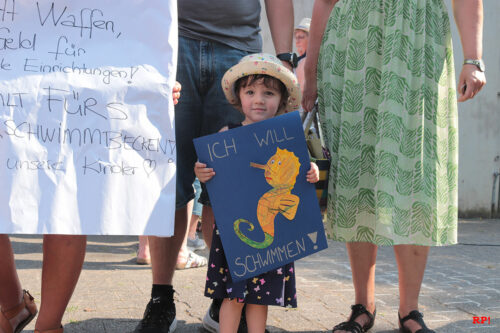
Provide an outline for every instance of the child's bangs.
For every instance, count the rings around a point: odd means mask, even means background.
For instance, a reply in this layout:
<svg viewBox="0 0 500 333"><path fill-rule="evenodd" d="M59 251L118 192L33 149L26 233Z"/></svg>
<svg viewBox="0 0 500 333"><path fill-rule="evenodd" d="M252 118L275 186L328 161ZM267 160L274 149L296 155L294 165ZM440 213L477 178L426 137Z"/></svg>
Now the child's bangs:
<svg viewBox="0 0 500 333"><path fill-rule="evenodd" d="M254 75L249 75L239 79L235 83L235 91L239 91L239 89L247 87L252 85L260 81L267 88L276 90L285 95L287 91L285 85L278 79L272 76L265 74L252 74Z"/></svg>

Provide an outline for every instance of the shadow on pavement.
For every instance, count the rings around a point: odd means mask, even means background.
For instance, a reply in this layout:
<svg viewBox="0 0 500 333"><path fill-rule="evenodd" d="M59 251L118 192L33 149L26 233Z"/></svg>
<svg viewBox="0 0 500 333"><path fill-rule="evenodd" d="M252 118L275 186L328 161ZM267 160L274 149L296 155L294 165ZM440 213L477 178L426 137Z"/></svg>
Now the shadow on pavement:
<svg viewBox="0 0 500 333"><path fill-rule="evenodd" d="M125 236L117 235L119 236L101 235L89 235L88 240L92 242L109 244L110 243L120 243L138 241L137 236ZM41 240L43 236L42 235L24 234L14 234L10 235L15 238L26 239L30 239Z"/></svg>
<svg viewBox="0 0 500 333"><path fill-rule="evenodd" d="M64 333L132 333L139 321L138 319L132 319L116 318L112 319L104 318L94 318L87 320L70 322L64 326ZM431 329L435 329L441 333L460 333L480 331L491 332L496 331L500 318L491 318L491 324L477 324L473 325L472 321L466 320L452 322L446 325L440 327L428 323ZM201 323L191 324L186 324L184 320L179 320L177 326L176 333L207 333L208 331L204 330ZM327 331L287 331L277 327L268 325L267 328L271 333L291 332L296 333L318 333ZM371 332L382 333L395 333L399 330L390 330L376 331L372 329ZM33 333L33 331L26 332Z"/></svg>
<svg viewBox="0 0 500 333"><path fill-rule="evenodd" d="M132 333L139 321L138 319L132 319L116 318L112 319L104 318L94 318L89 320L70 322L64 326L64 333ZM182 320L178 320L177 328L174 333L199 333L208 332L203 329L201 324L187 324ZM30 333L34 331L26 331Z"/></svg>
<svg viewBox="0 0 500 333"><path fill-rule="evenodd" d="M119 262L100 262L91 262L87 261L84 263L83 270L150 270L152 266L148 265L137 265L135 262L135 257L125 261ZM16 265L17 269L42 269L42 260L30 260L16 259Z"/></svg>
<svg viewBox="0 0 500 333"><path fill-rule="evenodd" d="M115 319L95 318L87 320L69 323L64 326L64 332L67 333L132 333L139 321L138 319L125 319L121 318ZM202 327L201 323L192 324L186 324L184 320L179 320L176 327L175 333L209 333ZM268 325L266 328L272 333L290 332L277 327ZM325 331L293 331L293 333L321 333ZM376 333L392 333L397 331L390 330L392 331L380 331Z"/></svg>
<svg viewBox="0 0 500 333"><path fill-rule="evenodd" d="M107 243L97 244L94 239L89 237L87 245L87 253L104 253L123 254L127 254L132 253L136 251L138 246L138 241L128 240L124 240ZM15 236L16 237L11 237L11 243L15 254L26 254L37 253L42 254L42 241L41 237L32 238ZM20 241L23 239L37 239L37 242L27 241Z"/></svg>

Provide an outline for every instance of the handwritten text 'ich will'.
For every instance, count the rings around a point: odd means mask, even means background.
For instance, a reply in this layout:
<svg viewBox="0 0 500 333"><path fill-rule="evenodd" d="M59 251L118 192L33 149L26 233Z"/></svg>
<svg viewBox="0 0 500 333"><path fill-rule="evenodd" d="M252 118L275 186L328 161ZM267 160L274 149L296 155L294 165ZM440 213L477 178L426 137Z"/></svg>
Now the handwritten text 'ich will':
<svg viewBox="0 0 500 333"><path fill-rule="evenodd" d="M229 139L225 139L211 143L207 145L210 158L213 162L215 158L219 159L227 157L231 154L237 154L237 150L236 143L234 137ZM274 145L282 142L289 141L294 139L294 137L289 137L286 132L285 127L280 130L274 129L269 129L265 131L264 135L259 136L257 133L252 133L259 147Z"/></svg>

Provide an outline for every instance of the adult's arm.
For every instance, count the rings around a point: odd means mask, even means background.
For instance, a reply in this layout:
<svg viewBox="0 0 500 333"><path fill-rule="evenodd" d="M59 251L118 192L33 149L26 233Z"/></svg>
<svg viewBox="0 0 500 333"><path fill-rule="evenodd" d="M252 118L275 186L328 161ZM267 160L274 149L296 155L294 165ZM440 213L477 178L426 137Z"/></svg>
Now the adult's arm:
<svg viewBox="0 0 500 333"><path fill-rule="evenodd" d="M307 112L311 111L317 98L317 66L320 47L324 32L331 12L335 4L339 0L316 0L314 4L309 34L309 38L304 67L304 76L305 80L304 85L302 103L303 109Z"/></svg>
<svg viewBox="0 0 500 333"><path fill-rule="evenodd" d="M293 30L294 24L294 12L292 0L265 0L265 6L272 39L276 54L284 53L288 53L292 51ZM286 67L291 70L291 65L287 62L282 62Z"/></svg>
<svg viewBox="0 0 500 333"><path fill-rule="evenodd" d="M305 80L304 75L304 71L305 57L304 59L300 60L295 71L296 76L299 83L300 89L301 89L301 93L303 93L304 83Z"/></svg>
<svg viewBox="0 0 500 333"><path fill-rule="evenodd" d="M482 0L453 0L453 10L455 19L460 36L464 57L464 59L482 59L482 44L483 22L483 4ZM472 98L479 92L486 82L485 75L474 65L465 64L462 68L458 83L459 103Z"/></svg>

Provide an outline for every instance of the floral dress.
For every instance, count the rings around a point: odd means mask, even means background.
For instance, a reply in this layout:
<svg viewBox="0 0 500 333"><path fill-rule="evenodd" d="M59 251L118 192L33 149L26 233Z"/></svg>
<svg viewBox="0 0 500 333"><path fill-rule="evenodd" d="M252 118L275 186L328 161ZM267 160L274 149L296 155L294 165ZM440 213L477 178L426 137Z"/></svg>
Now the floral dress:
<svg viewBox="0 0 500 333"><path fill-rule="evenodd" d="M340 0L335 4L325 30L318 62L318 88L319 110L323 133L332 158L328 193L327 228L332 239L347 242L369 242L379 245L413 244L430 246L454 244L457 239L457 207L458 127L454 69L449 17L443 0Z"/></svg>
<svg viewBox="0 0 500 333"><path fill-rule="evenodd" d="M238 282L233 282L229 273L228 266L217 227L215 227L213 235L207 271L205 291L205 296L212 298L221 299L225 298L236 299L238 302L251 304L272 305L297 308L294 264L291 263L252 278Z"/></svg>

